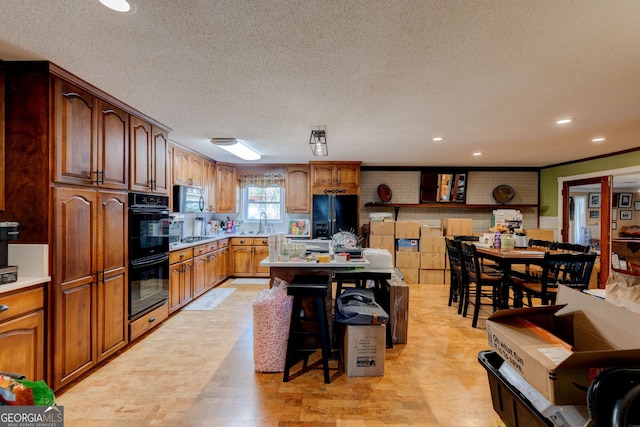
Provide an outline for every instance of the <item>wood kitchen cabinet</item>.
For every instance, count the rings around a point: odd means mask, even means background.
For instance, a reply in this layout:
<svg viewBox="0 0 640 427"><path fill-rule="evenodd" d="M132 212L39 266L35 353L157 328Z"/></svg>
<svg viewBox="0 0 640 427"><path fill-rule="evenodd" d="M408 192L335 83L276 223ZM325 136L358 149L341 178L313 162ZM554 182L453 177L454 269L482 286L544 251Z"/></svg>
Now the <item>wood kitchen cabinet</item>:
<svg viewBox="0 0 640 427"><path fill-rule="evenodd" d="M235 167L230 165L217 163L216 166L216 175L215 208L215 212L222 213L234 213L236 208L236 192L237 184Z"/></svg>
<svg viewBox="0 0 640 427"><path fill-rule="evenodd" d="M193 297L196 298L212 287L217 277L216 272L217 257L211 255L217 250L217 242L212 242L212 243L200 245L193 248L194 253L193 270Z"/></svg>
<svg viewBox="0 0 640 427"><path fill-rule="evenodd" d="M128 189L129 132L129 114L109 102L101 100L78 86L58 78L53 78L53 109L54 113L53 130L55 145L55 181L62 183L97 186L115 189Z"/></svg>
<svg viewBox="0 0 640 427"><path fill-rule="evenodd" d="M217 276L216 285L222 282L228 278L230 274L230 256L229 239L218 240L217 259Z"/></svg>
<svg viewBox="0 0 640 427"><path fill-rule="evenodd" d="M169 275L170 279L169 308L170 313L175 311L189 302L193 299L193 247L170 252L170 266Z"/></svg>
<svg viewBox="0 0 640 427"><path fill-rule="evenodd" d="M314 162L309 162L310 166L312 193L317 194L331 193L340 194L358 194L360 182L360 162Z"/></svg>
<svg viewBox="0 0 640 427"><path fill-rule="evenodd" d="M44 289L42 284L37 286L6 293L0 294L0 371L18 373L25 375L27 379L34 381L46 380L44 368L46 364L45 353Z"/></svg>
<svg viewBox="0 0 640 427"><path fill-rule="evenodd" d="M310 198L309 175L310 169L308 165L296 165L286 167L286 213L310 213Z"/></svg>
<svg viewBox="0 0 640 427"><path fill-rule="evenodd" d="M127 193L106 193L88 189L68 188L54 188L54 227L60 232L53 246L54 273L53 353L54 365L53 388L59 389L89 370L99 362L122 348L128 343L127 240Z"/></svg>
<svg viewBox="0 0 640 427"><path fill-rule="evenodd" d="M216 178L215 163L205 159L203 167L204 186L205 206L205 210L208 212L214 212L215 206L215 188Z"/></svg>
<svg viewBox="0 0 640 427"><path fill-rule="evenodd" d="M130 166L130 189L134 191L151 192L163 194L168 194L168 185L167 160L169 149L167 132L145 121L134 116L130 116L130 151L131 155Z"/></svg>
<svg viewBox="0 0 640 427"><path fill-rule="evenodd" d="M204 162L204 158L175 146L174 145L172 162L173 168L173 185L184 185L199 188L203 188L205 179Z"/></svg>
<svg viewBox="0 0 640 427"><path fill-rule="evenodd" d="M5 201L5 145L4 141L5 135L4 129L5 113L4 88L5 83L4 74L4 69L2 61L0 61L0 211L4 211Z"/></svg>
<svg viewBox="0 0 640 427"><path fill-rule="evenodd" d="M269 267L260 267L260 261L268 257L269 248L268 247L268 238L231 238L231 258L232 270L231 275L237 277L269 277Z"/></svg>
<svg viewBox="0 0 640 427"><path fill-rule="evenodd" d="M20 222L20 244L49 244L52 282L45 307L47 360L44 364L48 385L57 390L92 369L99 361L116 353L128 343L127 207L126 190L138 189L131 181L132 123L143 122L144 150L136 150L136 171L143 170L152 174L155 191L166 191L167 127L50 62L42 61L13 61L1 63L4 67L5 157L5 187L19 189L5 194L5 211L0 213L0 220ZM149 152L154 153L154 158L146 157ZM148 181L143 188L149 193Z"/></svg>

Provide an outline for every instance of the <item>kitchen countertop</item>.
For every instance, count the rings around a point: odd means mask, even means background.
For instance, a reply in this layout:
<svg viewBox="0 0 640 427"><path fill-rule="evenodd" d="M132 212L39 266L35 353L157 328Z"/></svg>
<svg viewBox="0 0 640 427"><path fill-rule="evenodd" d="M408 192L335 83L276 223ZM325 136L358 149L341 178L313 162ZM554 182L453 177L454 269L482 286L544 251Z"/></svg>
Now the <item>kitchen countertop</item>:
<svg viewBox="0 0 640 427"><path fill-rule="evenodd" d="M267 238L270 236L267 234L245 233L226 234L227 233L215 235L207 236L204 239L192 242L186 242L170 243L170 251L179 250L211 242L223 240L231 238ZM290 238L295 237L304 239L310 236L289 235L285 235L285 237Z"/></svg>
<svg viewBox="0 0 640 427"><path fill-rule="evenodd" d="M338 262L333 260L329 262L305 261L304 260L296 261L269 261L269 258L265 258L259 265L266 267L287 267L298 268L302 267L327 268L349 268L366 267L370 265L369 261L364 258L342 262Z"/></svg>
<svg viewBox="0 0 640 427"><path fill-rule="evenodd" d="M0 284L0 294L6 293L36 285L43 284L51 281L48 262L48 245L42 244L10 244L8 248L8 264L18 266L18 281L6 284Z"/></svg>

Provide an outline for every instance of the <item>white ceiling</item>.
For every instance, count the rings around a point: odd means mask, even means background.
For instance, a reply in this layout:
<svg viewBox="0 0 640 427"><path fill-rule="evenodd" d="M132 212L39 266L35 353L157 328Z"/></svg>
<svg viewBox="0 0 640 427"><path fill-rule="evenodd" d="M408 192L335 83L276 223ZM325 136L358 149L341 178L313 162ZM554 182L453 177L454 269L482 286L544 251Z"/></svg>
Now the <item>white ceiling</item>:
<svg viewBox="0 0 640 427"><path fill-rule="evenodd" d="M121 14L108 10L96 0L3 0L0 15L0 60L47 59L172 128L169 138L215 159L239 162L208 142L211 137L236 137L264 156L259 163L303 163L313 159L308 144L311 128L326 127L330 156L315 160L360 160L371 166L543 166L634 148L640 145L640 1L636 0L252 0L134 0L138 10L133 14ZM556 118L574 117L575 123L561 128L553 124ZM604 135L608 141L596 145L589 140ZM438 144L430 140L435 135L447 138ZM472 157L474 151L483 151L482 157Z"/></svg>

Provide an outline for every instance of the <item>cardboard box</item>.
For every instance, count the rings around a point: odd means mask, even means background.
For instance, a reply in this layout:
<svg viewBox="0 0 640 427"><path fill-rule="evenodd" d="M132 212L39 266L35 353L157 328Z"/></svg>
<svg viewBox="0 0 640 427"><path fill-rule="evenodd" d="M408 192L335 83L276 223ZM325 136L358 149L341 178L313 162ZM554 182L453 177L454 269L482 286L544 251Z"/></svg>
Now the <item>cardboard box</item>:
<svg viewBox="0 0 640 427"><path fill-rule="evenodd" d="M413 252L397 251L395 259L395 266L399 268L420 269L420 252Z"/></svg>
<svg viewBox="0 0 640 427"><path fill-rule="evenodd" d="M417 239L397 239L397 250L399 251L418 252L419 246L419 240Z"/></svg>
<svg viewBox="0 0 640 427"><path fill-rule="evenodd" d="M545 240L550 241L554 241L554 230L550 229L526 229L525 232L527 236L527 241L530 239Z"/></svg>
<svg viewBox="0 0 640 427"><path fill-rule="evenodd" d="M420 269L436 269L445 270L445 253L433 253L421 252L420 263Z"/></svg>
<svg viewBox="0 0 640 427"><path fill-rule="evenodd" d="M624 365L640 367L640 316L626 309L615 306L601 299L560 285L557 298L558 305L497 311L487 319L488 340L493 349L551 403L558 405L585 404L587 389L594 377L600 370Z"/></svg>
<svg viewBox="0 0 640 427"><path fill-rule="evenodd" d="M386 344L386 328L383 323L382 325L347 325L344 340L344 365L347 376L384 376L384 371Z"/></svg>
<svg viewBox="0 0 640 427"><path fill-rule="evenodd" d="M420 237L425 237L429 236L430 237L443 236L443 230L441 226L423 225L422 225L420 229Z"/></svg>
<svg viewBox="0 0 640 427"><path fill-rule="evenodd" d="M441 225L444 231L444 234L453 236L458 235L472 235L472 218L441 218Z"/></svg>
<svg viewBox="0 0 640 427"><path fill-rule="evenodd" d="M407 344L408 321L409 299L409 286L402 280L394 276L388 280L390 301L390 315L389 326L391 329L392 342L395 344Z"/></svg>
<svg viewBox="0 0 640 427"><path fill-rule="evenodd" d="M437 237L433 236L422 236L420 239L420 252L440 252L444 253L446 250L445 238L442 236Z"/></svg>
<svg viewBox="0 0 640 427"><path fill-rule="evenodd" d="M404 276L403 281L407 284L418 284L419 282L419 269L417 268L398 268L403 275Z"/></svg>
<svg viewBox="0 0 640 427"><path fill-rule="evenodd" d="M398 239L420 239L420 232L421 224L414 222L395 222L395 237Z"/></svg>
<svg viewBox="0 0 640 427"><path fill-rule="evenodd" d="M369 248L386 249L392 253L395 251L395 237L392 235L369 235Z"/></svg>
<svg viewBox="0 0 640 427"><path fill-rule="evenodd" d="M395 236L395 222L391 221L371 221L370 224L369 231L370 235L386 235Z"/></svg>
<svg viewBox="0 0 640 427"><path fill-rule="evenodd" d="M424 284L445 284L445 270L441 270L419 269L419 283Z"/></svg>

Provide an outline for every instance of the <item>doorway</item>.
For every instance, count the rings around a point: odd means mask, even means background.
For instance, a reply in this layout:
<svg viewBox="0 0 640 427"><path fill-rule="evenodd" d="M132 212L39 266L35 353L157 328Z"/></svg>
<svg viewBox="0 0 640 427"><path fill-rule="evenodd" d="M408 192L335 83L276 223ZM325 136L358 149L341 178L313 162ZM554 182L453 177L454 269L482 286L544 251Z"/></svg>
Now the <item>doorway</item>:
<svg viewBox="0 0 640 427"><path fill-rule="evenodd" d="M598 287L604 287L610 271L611 243L610 233L611 227L611 218L612 176L603 176L569 181L564 181L562 190L563 216L561 233L563 242L568 242L589 245L600 254L600 265L598 281Z"/></svg>

